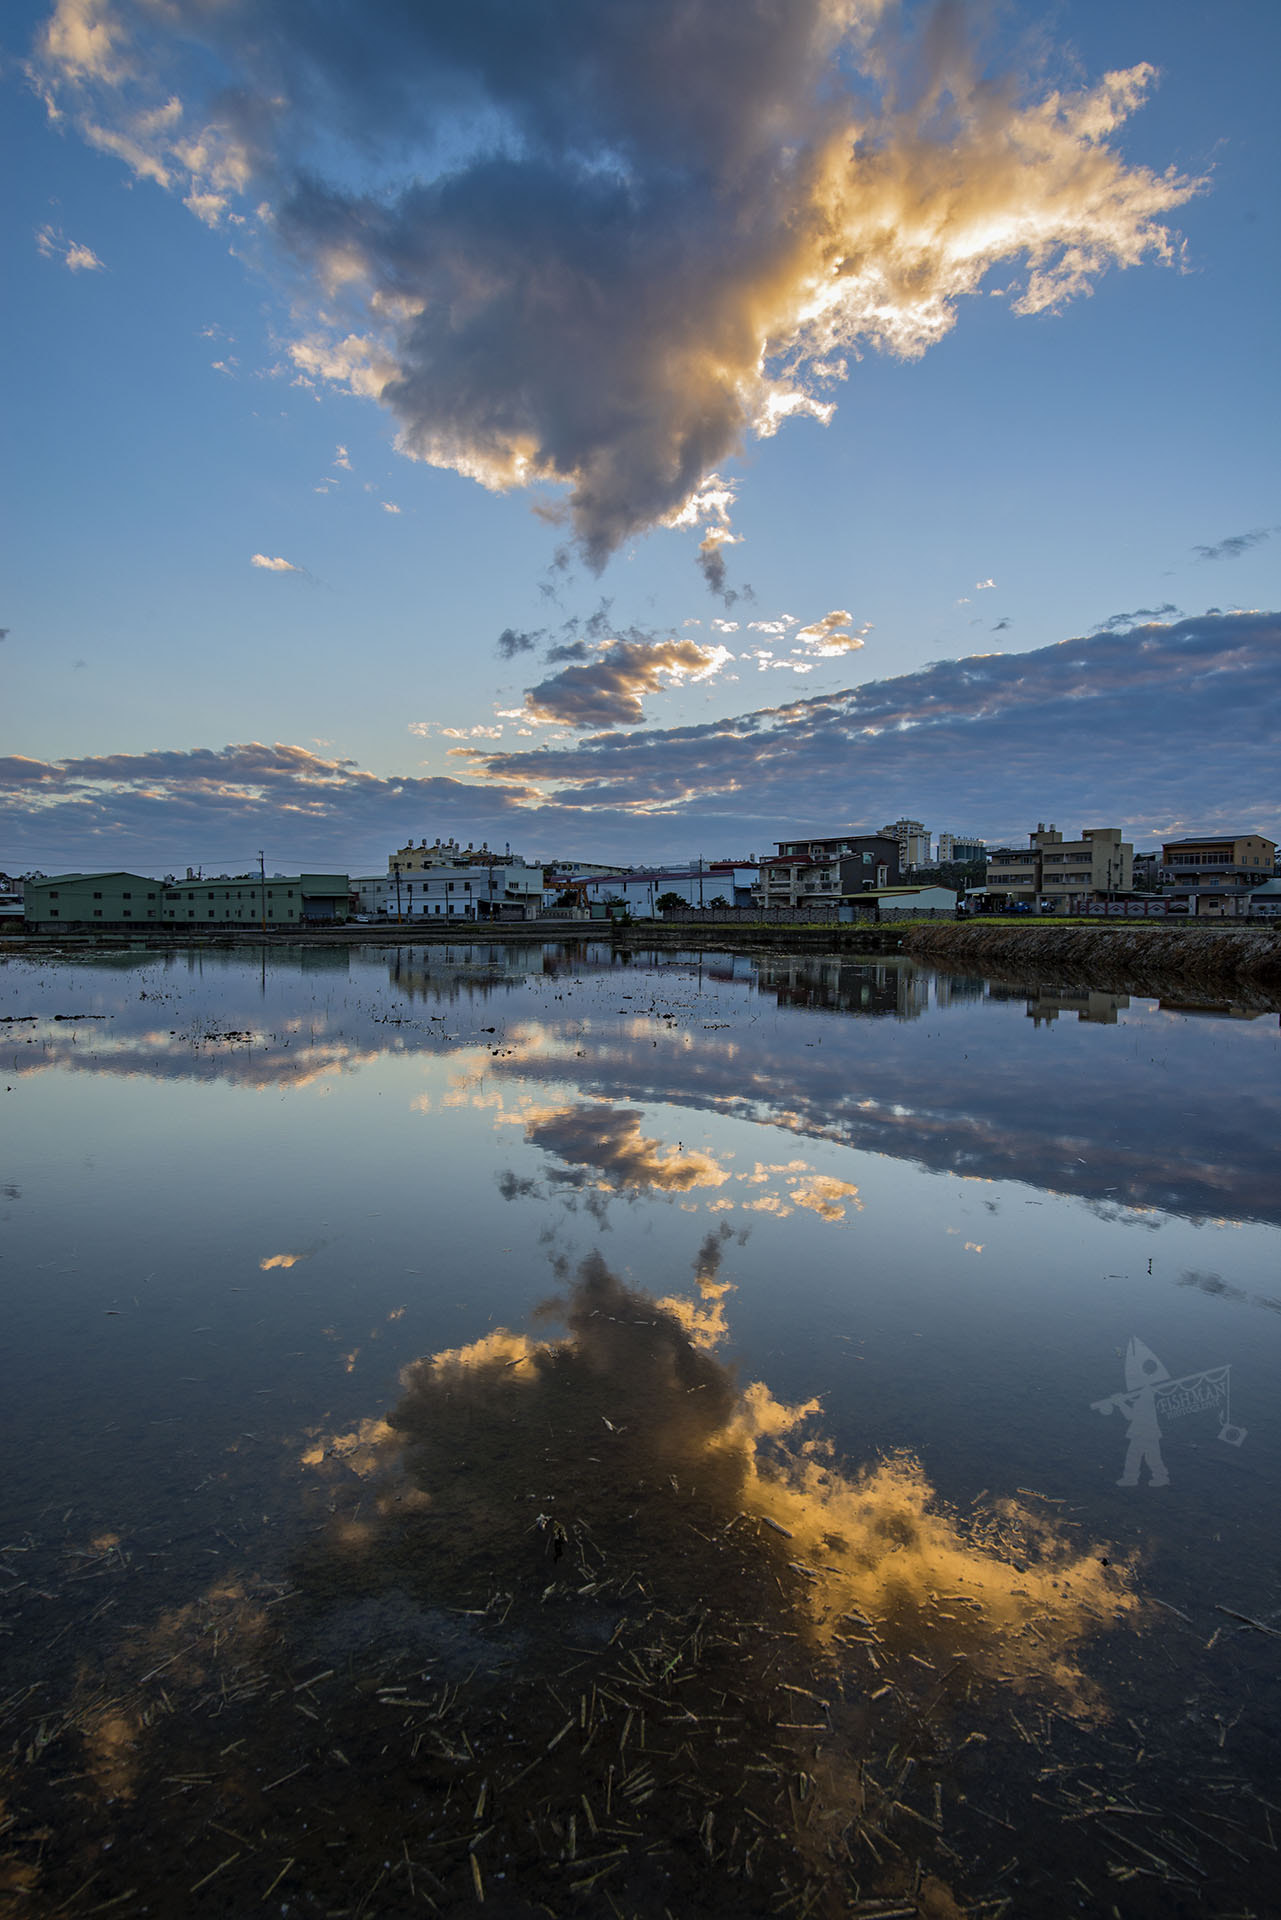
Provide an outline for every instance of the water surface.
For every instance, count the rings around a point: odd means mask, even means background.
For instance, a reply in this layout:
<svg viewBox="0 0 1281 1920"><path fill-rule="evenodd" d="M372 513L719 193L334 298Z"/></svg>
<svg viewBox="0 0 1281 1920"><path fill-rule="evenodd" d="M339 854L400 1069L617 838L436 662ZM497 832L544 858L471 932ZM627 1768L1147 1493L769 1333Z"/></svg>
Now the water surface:
<svg viewBox="0 0 1281 1920"><path fill-rule="evenodd" d="M7 1154L0 1197L6 1492L0 1562L0 1913L214 1912L397 1914L474 1904L531 1913L935 1912L1266 1913L1275 1872L1278 1380L1281 1370L1277 1017L1093 993L1018 992L890 961L612 954L607 945L477 945L112 953L6 964L0 979Z"/></svg>

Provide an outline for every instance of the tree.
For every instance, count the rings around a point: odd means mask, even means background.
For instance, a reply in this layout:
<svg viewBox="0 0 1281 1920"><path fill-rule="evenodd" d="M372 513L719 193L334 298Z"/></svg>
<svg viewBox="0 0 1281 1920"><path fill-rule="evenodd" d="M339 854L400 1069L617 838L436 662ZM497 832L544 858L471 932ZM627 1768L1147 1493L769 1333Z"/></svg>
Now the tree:
<svg viewBox="0 0 1281 1920"><path fill-rule="evenodd" d="M682 895L674 891L669 891L657 897L655 905L660 912L665 913L674 911L684 908L688 904Z"/></svg>
<svg viewBox="0 0 1281 1920"><path fill-rule="evenodd" d="M718 894L708 903L711 908L728 910L731 907L731 903L724 895Z"/></svg>

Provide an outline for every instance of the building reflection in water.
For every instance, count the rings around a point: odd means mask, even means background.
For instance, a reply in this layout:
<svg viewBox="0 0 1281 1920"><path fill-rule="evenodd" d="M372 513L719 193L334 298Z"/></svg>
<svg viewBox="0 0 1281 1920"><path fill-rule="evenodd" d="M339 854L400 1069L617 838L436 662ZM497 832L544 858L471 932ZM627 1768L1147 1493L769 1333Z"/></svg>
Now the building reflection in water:
<svg viewBox="0 0 1281 1920"><path fill-rule="evenodd" d="M1040 989L1027 998L1027 1013L1036 1025L1051 1024L1063 1014L1074 1013L1078 1021L1099 1025L1116 1025L1119 1011L1125 1011L1130 1005L1130 996L1083 989L1078 991Z"/></svg>
<svg viewBox="0 0 1281 1920"><path fill-rule="evenodd" d="M755 985L760 992L773 996L779 1006L837 1011L865 1015L889 1015L912 1020L928 1009L930 976L908 963L891 960L857 961L834 956L806 955L781 957L765 956L757 960Z"/></svg>

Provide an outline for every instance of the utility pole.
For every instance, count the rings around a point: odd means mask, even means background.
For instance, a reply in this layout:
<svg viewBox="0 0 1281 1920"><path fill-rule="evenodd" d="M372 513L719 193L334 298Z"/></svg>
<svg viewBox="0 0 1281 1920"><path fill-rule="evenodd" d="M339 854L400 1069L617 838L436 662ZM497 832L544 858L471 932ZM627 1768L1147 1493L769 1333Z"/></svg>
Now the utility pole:
<svg viewBox="0 0 1281 1920"><path fill-rule="evenodd" d="M263 850L259 850L260 874L260 922L261 930L265 935L266 927L265 900L265 873L264 854Z"/></svg>

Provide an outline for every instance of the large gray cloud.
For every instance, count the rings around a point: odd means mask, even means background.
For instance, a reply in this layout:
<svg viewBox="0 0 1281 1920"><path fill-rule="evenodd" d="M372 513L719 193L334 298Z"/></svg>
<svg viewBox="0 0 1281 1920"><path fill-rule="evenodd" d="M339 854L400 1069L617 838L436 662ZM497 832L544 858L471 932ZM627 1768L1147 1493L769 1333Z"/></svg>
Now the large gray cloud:
<svg viewBox="0 0 1281 1920"><path fill-rule="evenodd" d="M516 753L454 748L458 777L377 776L348 761L285 745L93 756L52 763L16 756L0 760L0 822L11 868L170 866L209 860L245 862L265 842L275 863L378 871L403 838L444 831L510 842L531 857L680 858L699 850L740 855L793 833L872 825L902 812L942 826L964 820L992 839L1023 836L1039 818L1070 825L1119 824L1149 846L1163 833L1253 827L1277 837L1276 742L1281 735L1281 615L1215 615L1075 639L1024 654L979 655L826 695L693 726L597 733L572 744Z"/></svg>
<svg viewBox="0 0 1281 1920"><path fill-rule="evenodd" d="M1111 143L1154 77L1146 65L1108 75L1093 90L1029 92L968 45L955 8L928 13L914 37L888 0L478 0L469 5L392 0L58 0L33 53L32 72L53 109L140 175L178 193L210 226L239 220L239 244L290 260L301 278L297 310L310 312L290 350L302 378L342 382L392 410L404 452L499 487L546 481L564 488L577 540L597 564L631 533L659 522L699 525L710 584L724 592L725 490L712 471L751 434L770 434L790 412L825 415L849 357L867 346L912 357L940 339L993 265L1016 265L1015 311L1043 314L1091 287L1103 270L1174 252L1160 218L1194 191L1191 182L1124 164Z"/></svg>

